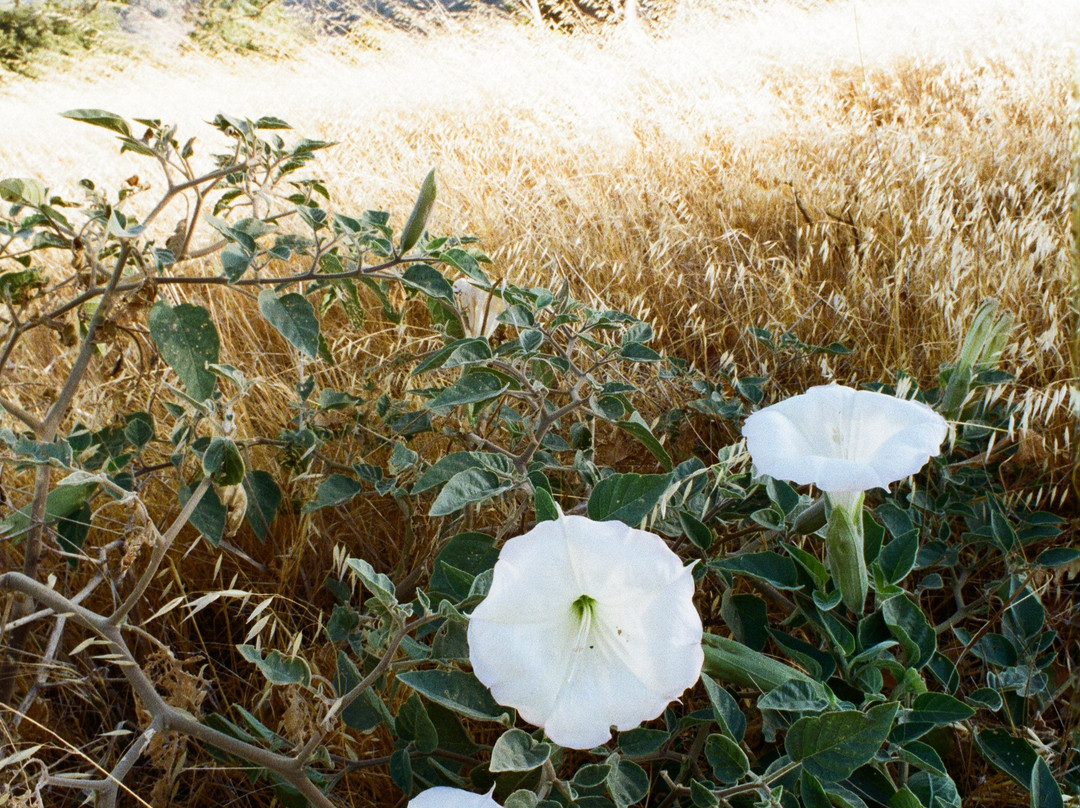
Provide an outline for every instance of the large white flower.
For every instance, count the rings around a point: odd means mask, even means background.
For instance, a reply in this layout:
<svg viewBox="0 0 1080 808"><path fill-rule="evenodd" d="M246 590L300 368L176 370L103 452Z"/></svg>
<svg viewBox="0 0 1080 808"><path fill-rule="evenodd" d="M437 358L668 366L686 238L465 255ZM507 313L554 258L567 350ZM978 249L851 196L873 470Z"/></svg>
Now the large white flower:
<svg viewBox="0 0 1080 808"><path fill-rule="evenodd" d="M929 407L921 403L870 391L859 391L841 385L814 386L806 392L760 410L747 417L743 428L748 450L759 473L801 484L813 484L825 492L855 492L881 488L919 471L931 456L936 456L948 431L946 421Z"/></svg>
<svg viewBox="0 0 1080 808"><path fill-rule="evenodd" d="M565 747L587 749L608 741L612 725L623 731L660 715L666 706L698 681L703 661L701 619L693 604L694 575L657 535L613 521L597 522L580 516L561 516L507 542L500 552L489 593L472 614L467 632L473 670L499 703L516 708L524 719L543 728L552 741Z"/></svg>
<svg viewBox="0 0 1080 808"><path fill-rule="evenodd" d="M493 799L489 794L477 794L459 789L449 787L439 786L424 791L419 794L408 803L408 808L501 808Z"/></svg>
<svg viewBox="0 0 1080 808"><path fill-rule="evenodd" d="M813 484L825 493L828 508L827 561L845 603L853 612L862 613L869 586L863 551L862 508L865 490L888 487L891 483L918 472L932 456L937 455L948 431L946 420L924 404L874 392L857 390L839 385L819 386L751 414L744 423L743 431L752 460L760 473L801 484Z"/></svg>
<svg viewBox="0 0 1080 808"><path fill-rule="evenodd" d="M498 326L497 317L507 308L502 298L474 285L467 278L460 278L454 282L453 287L456 303L463 317L464 330L467 337L481 337L490 338Z"/></svg>

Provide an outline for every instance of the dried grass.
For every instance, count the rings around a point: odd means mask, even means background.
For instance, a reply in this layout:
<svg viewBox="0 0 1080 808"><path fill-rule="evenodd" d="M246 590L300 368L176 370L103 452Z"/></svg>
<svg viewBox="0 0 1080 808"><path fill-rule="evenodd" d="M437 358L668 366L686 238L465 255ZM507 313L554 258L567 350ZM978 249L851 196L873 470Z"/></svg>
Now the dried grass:
<svg viewBox="0 0 1080 808"><path fill-rule="evenodd" d="M1003 365L1020 378L1009 394L1021 407L1006 439L1022 444L1015 464L1028 505L1065 511L1070 493L1067 464L1076 447L1077 376L1066 342L1077 329L1066 226L1070 200L1068 131L1072 3L1004 0L726 4L684 0L670 27L649 38L548 35L504 21L486 20L482 29L458 22L425 38L380 30L377 49L353 52L324 43L281 61L173 54L120 66L92 58L44 81L10 80L0 87L0 176L36 175L69 194L82 175L114 188L136 170L152 183L150 167L117 158L109 136L55 116L62 109L90 107L179 121L182 135L213 136L203 123L217 112L284 117L304 135L339 141L316 165L344 212L389 208L400 226L427 168L437 166L441 190L432 230L479 235L501 275L539 285L566 276L577 292L653 321L662 347L710 371L733 362L743 375L774 375L776 396L819 382L889 380L902 369L927 386L954 355L972 314L985 297L997 297L1017 322ZM255 625L262 640L280 648L312 635L328 614L322 579L346 554L365 556L384 569L399 565L402 515L359 502L354 514L281 515L266 546L241 532L235 543L261 566L182 540L140 619L177 596L189 602L213 590L243 589L250 599L222 599L185 621L179 608L149 626L185 658L199 653L211 692L250 706L271 726L308 720L268 697L234 649ZM292 416L287 404L303 368L246 297L213 288L190 293L213 310L228 361L259 382L238 410L241 437L272 435ZM318 370L320 385L357 390L370 378L379 390L402 388L402 374L386 358L424 349L427 332L385 324L374 311L362 334L334 315L328 335L339 364ZM76 417L97 428L150 394L136 340L120 336L77 403ZM90 742L101 727L135 717L131 699L74 685L92 662L76 658L66 684L48 693L49 724ZM58 342L40 340L17 357L17 377L4 379L6 394L29 405L47 399L71 358ZM193 756L176 780L173 804L269 804L268 795L243 793L241 778L205 777ZM780 363L746 335L751 326L793 330L806 343L846 342L853 354ZM347 783L357 804L386 802L387 784L373 769ZM107 507L92 545L123 532L127 514ZM368 758L387 754L387 738L377 735L347 740ZM164 512L173 507L174 491L157 482L145 492ZM310 495L316 478L289 480L286 496ZM22 501L20 482L5 476L8 499ZM0 568L12 565L14 549L0 543ZM274 592L276 599L252 620L251 611Z"/></svg>

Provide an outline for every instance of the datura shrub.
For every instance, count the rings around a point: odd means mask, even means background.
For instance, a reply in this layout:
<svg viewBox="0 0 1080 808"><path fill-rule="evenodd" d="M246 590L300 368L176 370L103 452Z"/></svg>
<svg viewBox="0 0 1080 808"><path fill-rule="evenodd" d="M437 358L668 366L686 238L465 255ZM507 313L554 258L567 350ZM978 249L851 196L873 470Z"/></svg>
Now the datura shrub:
<svg viewBox="0 0 1080 808"><path fill-rule="evenodd" d="M137 177L116 191L83 179L79 201L59 197L37 178L0 179L2 461L26 481L26 497L3 505L0 540L25 557L22 571L0 573L9 625L0 675L0 702L49 699L50 659L91 637L104 651L65 688L127 685L142 708L127 715L128 739L92 746L98 759L40 756L35 789L113 805L155 737L187 737L189 764L221 763L220 778L241 777L285 806L346 806L357 779L382 784L382 805L624 808L628 805L943 808L962 804L973 759L1014 783L1011 794L1041 808L1078 792L1075 722L1061 721L1069 668L1039 581L1080 555L1061 541L1062 519L1029 509L1006 488L1008 451L989 451L1014 414L1000 357L1009 321L988 301L953 364L923 389L908 377L790 391L726 365L704 372L657 350L649 322L577 297L569 283L548 278L502 279L473 238L429 231L438 185L432 171L399 231L386 211L336 210L331 189L310 171L327 143L293 136L286 121L219 116L213 123L224 149L204 159L171 125L84 108L64 115L111 132L143 172L166 169L165 191L150 204ZM181 598L155 587L163 563L182 563L173 541L185 531L231 559L238 536L268 543L285 516L289 528L339 523L362 510L396 514L403 525L398 558L364 557L338 547L332 569L311 569L313 622L288 645L257 624L236 650L236 670L306 706L310 720L278 724L254 704L228 704L219 696L179 708L161 697L142 639ZM213 286L250 308L294 359L291 400L274 434L252 434L234 413L264 396L257 346L229 346L214 312L190 290ZM126 346L154 356L111 425L80 423L71 407L89 372ZM29 335L55 332L71 372L48 404L20 397L15 358ZM339 342L384 329L405 340L384 362L331 375ZM754 327L746 335L778 358L847 351ZM56 625L44 665L27 665L28 637ZM163 490L177 495L168 519L144 499ZM128 514L125 541L112 541L118 507ZM227 592L187 601L196 612ZM100 585L113 596L79 602Z"/></svg>

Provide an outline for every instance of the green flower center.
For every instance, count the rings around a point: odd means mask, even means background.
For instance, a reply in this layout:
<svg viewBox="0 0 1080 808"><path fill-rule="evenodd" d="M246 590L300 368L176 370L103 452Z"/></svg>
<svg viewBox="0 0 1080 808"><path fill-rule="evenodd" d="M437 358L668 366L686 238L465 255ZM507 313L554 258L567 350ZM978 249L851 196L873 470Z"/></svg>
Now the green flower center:
<svg viewBox="0 0 1080 808"><path fill-rule="evenodd" d="M583 594L571 604L572 610L579 621L583 621L591 619L596 606L596 600L589 596Z"/></svg>

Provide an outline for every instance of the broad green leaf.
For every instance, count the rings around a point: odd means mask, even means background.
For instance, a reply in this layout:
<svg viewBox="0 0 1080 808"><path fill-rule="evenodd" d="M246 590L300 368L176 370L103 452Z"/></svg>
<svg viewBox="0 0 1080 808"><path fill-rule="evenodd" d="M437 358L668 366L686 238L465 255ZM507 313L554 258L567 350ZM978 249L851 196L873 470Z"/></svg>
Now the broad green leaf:
<svg viewBox="0 0 1080 808"><path fill-rule="evenodd" d="M899 705L895 701L874 706L865 713L853 710L832 712L817 716L807 716L800 719L791 727L785 739L785 749L793 761L802 763L806 770L823 782L833 782L847 778L859 767L872 759L887 738Z"/></svg>
<svg viewBox="0 0 1080 808"><path fill-rule="evenodd" d="M917 740L913 740L897 747L902 759L922 769L941 775L946 775L945 765L937 751L932 746Z"/></svg>
<svg viewBox="0 0 1080 808"><path fill-rule="evenodd" d="M213 546L217 546L223 536L227 519L227 511L214 490L210 488L204 494L191 515L189 522ZM187 502L196 487L197 483L180 487L177 491L178 499L181 507Z"/></svg>
<svg viewBox="0 0 1080 808"><path fill-rule="evenodd" d="M90 528L92 511L88 503L84 502L74 511L58 518L56 525L57 539L63 551L77 557L68 557L68 564L72 567L77 566L79 554L84 544Z"/></svg>
<svg viewBox="0 0 1080 808"><path fill-rule="evenodd" d="M403 285L421 292L429 297L442 300L453 301L453 288L451 284L439 271L427 264L413 264L401 274L401 280Z"/></svg>
<svg viewBox="0 0 1080 808"><path fill-rule="evenodd" d="M399 673L396 678L400 682L417 691L427 698L469 718L484 721L508 722L511 716L510 712L496 703L488 690L473 674L462 671L450 670L423 670Z"/></svg>
<svg viewBox="0 0 1080 808"><path fill-rule="evenodd" d="M442 457L425 470L413 487L411 493L417 495L447 482L455 475L468 469L478 469L504 475L514 474L516 469L510 459L494 453L478 452L453 452Z"/></svg>
<svg viewBox="0 0 1080 808"><path fill-rule="evenodd" d="M550 757L552 750L551 744L535 741L526 731L515 728L507 731L496 742L491 754L489 769L493 772L526 772L535 770L544 764Z"/></svg>
<svg viewBox="0 0 1080 808"><path fill-rule="evenodd" d="M348 567L355 572L368 591L385 607L391 608L397 605L396 589L392 580L384 574L376 572L372 566L365 560L353 558L347 560Z"/></svg>
<svg viewBox="0 0 1080 808"><path fill-rule="evenodd" d="M1032 769L1029 789L1031 794L1031 808L1063 808L1063 798L1061 790L1045 760L1039 756Z"/></svg>
<svg viewBox="0 0 1080 808"><path fill-rule="evenodd" d="M412 372L412 376L442 367L453 368L486 361L492 357L491 349L487 339L478 337L459 339L436 351L421 362Z"/></svg>
<svg viewBox="0 0 1080 808"><path fill-rule="evenodd" d="M590 495L587 510L589 518L598 521L618 520L632 527L638 527L658 503L666 491L672 479L672 474L614 474L598 482Z"/></svg>
<svg viewBox="0 0 1080 808"><path fill-rule="evenodd" d="M559 518L559 509L550 492L546 489L538 486L534 491L534 510L537 523L556 520Z"/></svg>
<svg viewBox="0 0 1080 808"><path fill-rule="evenodd" d="M69 110L59 114L63 117L73 120L85 122L89 124L107 129L130 138L132 134L129 125L125 119L113 113L104 110L87 108Z"/></svg>
<svg viewBox="0 0 1080 808"><path fill-rule="evenodd" d="M96 482L68 485L58 485L46 495L45 510L45 521L50 524L74 514L90 499L98 487ZM21 508L0 521L0 535L11 533L20 539L22 533L30 526L31 503Z"/></svg>
<svg viewBox="0 0 1080 808"><path fill-rule="evenodd" d="M625 757L634 757L651 755L661 748L671 737L671 733L666 731L641 727L618 733L618 750Z"/></svg>
<svg viewBox="0 0 1080 808"><path fill-rule="evenodd" d="M435 176L435 169L431 169L423 181L416 201L408 219L402 231L399 246L399 252L404 253L411 249L419 240L423 232L436 198L437 188Z"/></svg>
<svg viewBox="0 0 1080 808"><path fill-rule="evenodd" d="M342 711L342 720L349 728L362 732L368 732L384 722L389 726L393 726L393 719L385 705L372 688L367 688ZM339 651L337 657L337 667L333 682L334 690L339 699L359 684L363 678L355 665L344 651Z"/></svg>
<svg viewBox="0 0 1080 808"><path fill-rule="evenodd" d="M712 768L713 775L721 782L727 784L735 783L749 771L749 762L745 753L735 741L727 735L717 734L710 734L706 740L705 751L706 757Z"/></svg>
<svg viewBox="0 0 1080 808"><path fill-rule="evenodd" d="M7 178L0 181L0 197L3 201L15 204L36 207L42 206L46 200L46 187L36 179L24 178Z"/></svg>
<svg viewBox="0 0 1080 808"><path fill-rule="evenodd" d="M258 301L260 312L271 325L294 346L310 359L318 358L320 351L320 325L313 306L303 295L296 293L288 293L279 297L271 289L264 289L259 295Z"/></svg>
<svg viewBox="0 0 1080 808"><path fill-rule="evenodd" d="M336 473L330 475L318 487L315 500L304 505L303 512L307 513L323 508L347 504L359 494L362 488L358 481L350 477Z"/></svg>
<svg viewBox="0 0 1080 808"><path fill-rule="evenodd" d="M975 715L975 710L952 696L942 693L925 693L917 696L912 705L912 712L909 718L911 722L930 723L939 726L946 725L965 720Z"/></svg>
<svg viewBox="0 0 1080 808"><path fill-rule="evenodd" d="M918 670L925 666L933 657L937 647L936 635L922 611L904 595L898 595L886 601L881 608L882 617L892 634L900 643L904 651L906 665Z"/></svg>
<svg viewBox="0 0 1080 808"><path fill-rule="evenodd" d="M151 309L148 316L148 324L151 337L166 362L177 374L188 393L197 401L204 401L213 395L216 384L216 376L205 366L218 362L220 345L218 334L207 310L200 306L184 303L172 307L166 300L159 300Z"/></svg>
<svg viewBox="0 0 1080 808"><path fill-rule="evenodd" d="M478 468L471 468L457 473L445 484L429 510L430 516L444 516L456 512L471 503L484 501L513 488L517 485L515 481Z"/></svg>
<svg viewBox="0 0 1080 808"><path fill-rule="evenodd" d="M649 777L642 767L632 761L624 760L618 760L615 754L608 758L609 768L606 780L608 791L618 808L635 804L645 798L649 790Z"/></svg>
<svg viewBox="0 0 1080 808"><path fill-rule="evenodd" d="M271 475L267 471L255 470L245 474L243 485L247 498L246 520L260 541L265 541L269 533L270 526L276 515L282 498L280 489Z"/></svg>
<svg viewBox="0 0 1080 808"><path fill-rule="evenodd" d="M1073 563L1080 559L1080 549L1069 547L1057 547L1055 548L1049 548L1041 552L1036 559L1035 563L1043 567L1054 568Z"/></svg>
<svg viewBox="0 0 1080 808"><path fill-rule="evenodd" d="M226 246L221 254L222 268L225 275L229 281L235 283L246 271L250 265L253 258L253 254L241 245L233 243Z"/></svg>
<svg viewBox="0 0 1080 808"><path fill-rule="evenodd" d="M438 747L438 735L435 727L427 713L422 701L417 694L413 693L399 709L395 719L394 725L396 733L401 740L414 743L418 751L424 754L429 754Z"/></svg>
<svg viewBox="0 0 1080 808"><path fill-rule="evenodd" d="M644 445L666 471L671 471L673 462L670 456L639 414L634 412L628 420L613 421L615 426L631 435Z"/></svg>
<svg viewBox="0 0 1080 808"><path fill-rule="evenodd" d="M618 357L635 362L659 362L662 358L660 354L645 345L638 342L630 342L622 345L618 353Z"/></svg>
<svg viewBox="0 0 1080 808"><path fill-rule="evenodd" d="M500 376L485 370L467 374L453 384L439 392L427 405L431 410L444 414L456 406L487 401L500 395L511 387Z"/></svg>
<svg viewBox="0 0 1080 808"><path fill-rule="evenodd" d="M784 683L758 698L758 707L762 710L774 710L790 712L820 712L828 708L830 704L830 699L823 685L813 680L793 680Z"/></svg>
<svg viewBox="0 0 1080 808"><path fill-rule="evenodd" d="M709 566L717 569L749 575L767 582L780 589L794 590L799 589L797 569L793 560L772 551L735 555L709 562Z"/></svg>
<svg viewBox="0 0 1080 808"><path fill-rule="evenodd" d="M255 664L271 683L276 685L299 684L306 686L310 684L311 672L308 663L303 659L297 656L287 656L274 649L264 657L258 649L250 645L238 645L238 650L245 659Z"/></svg>
<svg viewBox="0 0 1080 808"><path fill-rule="evenodd" d="M1032 771L1038 761L1038 756L1029 743L1021 738L1014 736L1004 729L991 728L980 731L975 734L976 743L983 756L992 764L1025 788L1030 788Z"/></svg>
<svg viewBox="0 0 1080 808"><path fill-rule="evenodd" d="M244 477L245 469L244 461L236 444L231 440L219 437L213 437L204 452L202 460L202 467L204 475L213 476L215 484L223 486L229 486L241 483Z"/></svg>
<svg viewBox="0 0 1080 808"><path fill-rule="evenodd" d="M454 535L436 557L432 566L432 573L429 586L430 591L453 595L460 599L467 597L472 583L471 579L483 572L492 569L498 557L498 552L494 546L494 539L485 533L467 532ZM448 567L470 576L467 584L463 581L459 584L456 578L452 579L447 573Z"/></svg>
<svg viewBox="0 0 1080 808"><path fill-rule="evenodd" d="M714 680L706 674L702 674L701 679L710 702L715 719L723 732L731 737L735 742L741 742L745 734L747 723L746 718L738 706L738 702L721 686Z"/></svg>

